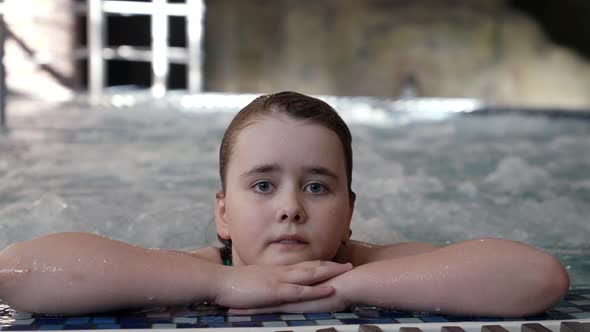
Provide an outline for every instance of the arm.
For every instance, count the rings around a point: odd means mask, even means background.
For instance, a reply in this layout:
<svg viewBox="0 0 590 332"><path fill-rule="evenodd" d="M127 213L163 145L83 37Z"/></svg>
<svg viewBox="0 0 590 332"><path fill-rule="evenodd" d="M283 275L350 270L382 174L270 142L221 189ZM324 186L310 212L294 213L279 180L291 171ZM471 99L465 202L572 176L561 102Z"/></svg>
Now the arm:
<svg viewBox="0 0 590 332"><path fill-rule="evenodd" d="M11 245L0 253L0 297L16 308L25 311L49 313L76 313L153 305L170 305L210 299L215 295L211 292L216 287L210 275L219 273L221 266L194 257L186 253L168 250L146 249L91 234L81 233L58 233Z"/></svg>
<svg viewBox="0 0 590 332"><path fill-rule="evenodd" d="M352 304L364 304L406 311L424 311L448 314L516 317L538 313L556 304L568 289L569 281L567 273L562 266L554 257L526 245L512 241L496 239L482 239L459 243L440 248L432 245L416 243L407 243L388 246L375 246L359 243L349 248L350 259L357 265L354 269L328 280L324 284L331 285L337 290L332 296L298 303L290 303L278 306L244 310L231 310L236 314L249 314L279 311L297 312L306 311L339 311Z"/></svg>
<svg viewBox="0 0 590 332"><path fill-rule="evenodd" d="M188 253L169 250L147 249L87 233L58 233L11 245L0 252L0 297L18 310L55 314L75 314L138 307L185 304L206 301L237 307L259 306L324 297L333 294L333 287L313 287L307 286L333 277L350 269L350 265L316 262L280 267L252 267L238 268L228 267L196 257Z"/></svg>
<svg viewBox="0 0 590 332"><path fill-rule="evenodd" d="M362 265L347 273L334 279L342 288L336 286L338 292L341 288L348 302L390 307L395 309L417 311L439 311L450 314L502 316L520 316L538 313L556 304L569 288L569 278L563 267L554 257L526 245L512 241L497 239L481 239L456 244L415 255L374 262Z"/></svg>

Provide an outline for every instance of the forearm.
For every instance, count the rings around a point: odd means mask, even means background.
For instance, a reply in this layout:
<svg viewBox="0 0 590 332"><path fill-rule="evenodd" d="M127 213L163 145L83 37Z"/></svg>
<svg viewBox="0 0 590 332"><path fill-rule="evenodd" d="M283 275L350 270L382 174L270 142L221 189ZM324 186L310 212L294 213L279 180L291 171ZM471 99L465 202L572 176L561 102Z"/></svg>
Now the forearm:
<svg viewBox="0 0 590 332"><path fill-rule="evenodd" d="M536 313L556 304L567 289L569 282L565 271L560 263L551 256L528 246L510 241L492 239L464 242L418 255L362 265L345 274L347 291L351 302L389 307L400 310L421 311L439 311L451 314L458 314L504 316L518 316Z"/></svg>
<svg viewBox="0 0 590 332"><path fill-rule="evenodd" d="M173 251L144 249L90 234L78 233L65 233L51 235L11 246L0 252L0 297L16 308L27 311L50 313L75 313L154 305L170 305L205 300L214 297L215 282L218 278L213 275L222 267L199 259L187 254Z"/></svg>

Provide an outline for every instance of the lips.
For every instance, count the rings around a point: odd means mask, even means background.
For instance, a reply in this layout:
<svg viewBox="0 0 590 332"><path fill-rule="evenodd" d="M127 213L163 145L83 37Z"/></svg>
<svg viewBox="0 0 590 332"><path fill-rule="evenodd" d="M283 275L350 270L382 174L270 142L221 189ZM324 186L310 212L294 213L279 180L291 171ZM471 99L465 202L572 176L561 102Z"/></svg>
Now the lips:
<svg viewBox="0 0 590 332"><path fill-rule="evenodd" d="M270 243L276 244L293 245L300 245L307 244L307 242L303 237L296 235L282 235L277 238Z"/></svg>

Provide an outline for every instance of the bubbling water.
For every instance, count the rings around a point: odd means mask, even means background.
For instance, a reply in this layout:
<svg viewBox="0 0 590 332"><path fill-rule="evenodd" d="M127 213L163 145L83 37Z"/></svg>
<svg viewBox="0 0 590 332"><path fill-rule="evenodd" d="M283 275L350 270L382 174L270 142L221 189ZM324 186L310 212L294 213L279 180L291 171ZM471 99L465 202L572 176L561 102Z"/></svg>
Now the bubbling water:
<svg viewBox="0 0 590 332"><path fill-rule="evenodd" d="M590 286L590 251L586 234L590 234L590 223L586 222L590 209L590 122L579 120L510 115L496 116L461 116L436 121L395 124L395 114L381 111L380 116L391 116L394 120L372 123L351 121L345 105L338 108L351 127L355 160L352 188L358 195L352 226L353 239L381 243L420 241L444 244L482 237L500 237L524 242L555 253L569 268L574 286ZM220 186L218 178L218 145L233 113L228 111L191 113L157 109L91 110L71 106L12 115L10 132L0 136L0 249L14 242L53 232L68 231L94 232L145 247L193 249L215 243L214 195Z"/></svg>

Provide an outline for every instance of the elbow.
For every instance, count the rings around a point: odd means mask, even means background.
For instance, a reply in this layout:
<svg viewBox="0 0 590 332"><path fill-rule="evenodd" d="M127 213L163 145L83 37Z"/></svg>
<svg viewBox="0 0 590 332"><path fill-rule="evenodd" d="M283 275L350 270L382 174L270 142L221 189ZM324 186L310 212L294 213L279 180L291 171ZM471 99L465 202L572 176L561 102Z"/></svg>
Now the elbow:
<svg viewBox="0 0 590 332"><path fill-rule="evenodd" d="M547 255L544 262L536 272L535 282L531 283L533 286L532 296L524 300L528 303L520 307L525 310L519 314L523 315L532 315L541 313L551 308L559 303L565 296L569 290L570 282L569 276L566 270L560 262L554 257Z"/></svg>
<svg viewBox="0 0 590 332"><path fill-rule="evenodd" d="M550 260L545 268L544 285L545 293L550 300L548 304L549 307L553 306L559 303L563 298L566 294L569 289L570 285L570 281L569 276L566 270L562 264L555 258L551 256Z"/></svg>

